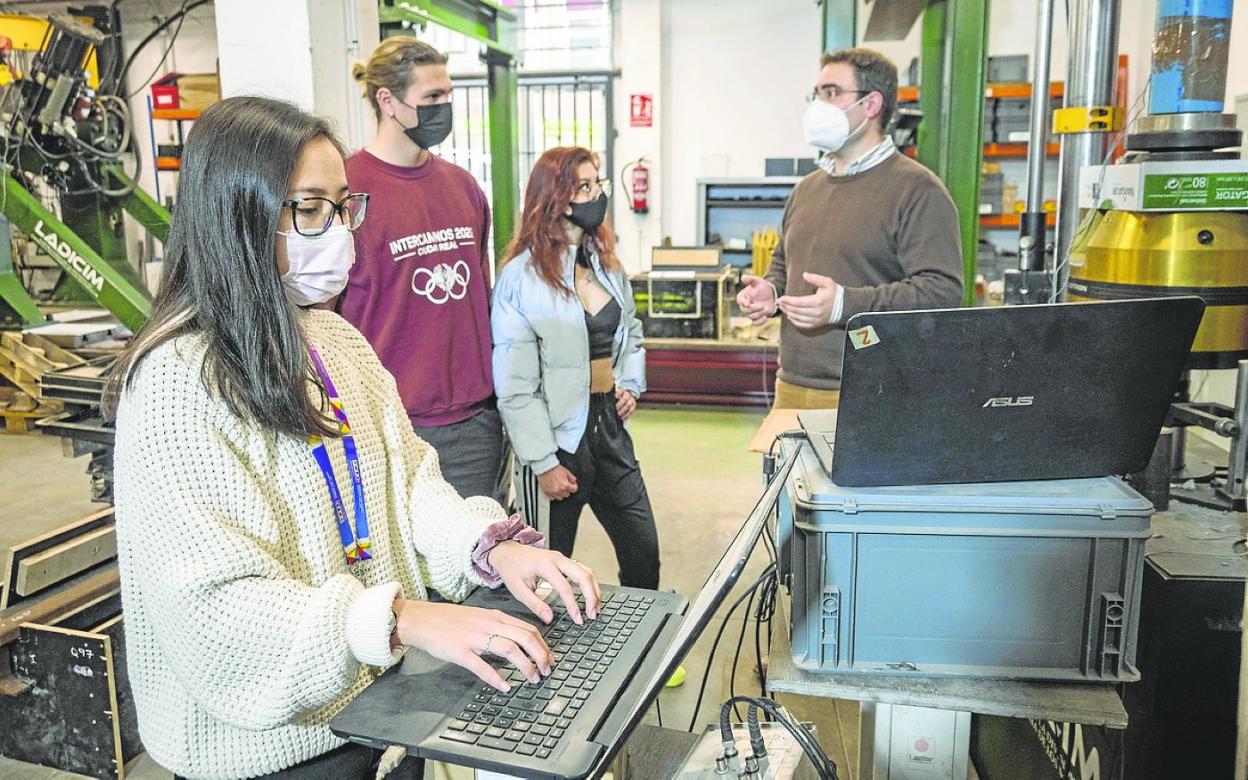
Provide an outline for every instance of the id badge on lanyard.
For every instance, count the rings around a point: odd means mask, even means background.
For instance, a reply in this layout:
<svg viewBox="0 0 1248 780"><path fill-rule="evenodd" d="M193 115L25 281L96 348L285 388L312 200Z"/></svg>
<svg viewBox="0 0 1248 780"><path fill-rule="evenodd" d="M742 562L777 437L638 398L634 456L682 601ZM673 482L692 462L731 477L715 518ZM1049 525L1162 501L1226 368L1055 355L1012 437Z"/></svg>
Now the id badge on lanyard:
<svg viewBox="0 0 1248 780"><path fill-rule="evenodd" d="M313 456L321 470L331 501L346 561L350 565L373 558L370 539L362 476L358 454L344 407L317 351L309 344L308 351L315 368L324 386L339 426L352 487L355 519L355 528L351 526L324 441L320 435L311 435L308 440Z"/></svg>

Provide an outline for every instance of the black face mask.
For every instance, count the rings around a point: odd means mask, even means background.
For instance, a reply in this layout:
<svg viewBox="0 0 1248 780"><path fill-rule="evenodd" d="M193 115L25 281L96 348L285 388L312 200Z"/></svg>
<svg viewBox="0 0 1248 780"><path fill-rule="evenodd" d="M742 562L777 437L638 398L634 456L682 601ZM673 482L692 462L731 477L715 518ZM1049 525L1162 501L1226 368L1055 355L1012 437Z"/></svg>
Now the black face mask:
<svg viewBox="0 0 1248 780"><path fill-rule="evenodd" d="M600 193L599 197L593 201L585 203L570 203L571 214L566 216L569 222L589 233L593 233L603 224L608 208L608 196L604 193Z"/></svg>
<svg viewBox="0 0 1248 780"><path fill-rule="evenodd" d="M412 142L424 149L429 149L439 145L448 137L452 129L452 106L450 102L437 104L414 106L402 103L416 110L419 124L415 127L404 127L405 134Z"/></svg>

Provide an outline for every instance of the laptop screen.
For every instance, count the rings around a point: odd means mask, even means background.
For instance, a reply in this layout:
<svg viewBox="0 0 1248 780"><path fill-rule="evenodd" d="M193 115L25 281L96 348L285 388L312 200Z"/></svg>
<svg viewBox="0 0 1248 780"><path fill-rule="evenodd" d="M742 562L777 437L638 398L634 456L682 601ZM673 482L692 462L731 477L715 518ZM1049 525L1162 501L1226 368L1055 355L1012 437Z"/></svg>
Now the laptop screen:
<svg viewBox="0 0 1248 780"><path fill-rule="evenodd" d="M866 312L850 318L847 333L830 478L841 487L942 484L1079 478L1138 472L1146 467L1188 361L1205 306L1199 297L898 312ZM829 453L811 436L821 462ZM820 428L802 423L812 434Z"/></svg>
<svg viewBox="0 0 1248 780"><path fill-rule="evenodd" d="M679 628L653 675L646 684L645 692L635 703L620 742L634 729L641 716L655 698L727 597L739 578L764 528L788 476L797 460L799 448L794 448L777 470L760 498L731 542L699 593L687 609ZM618 747L619 742L609 750L602 763L609 761Z"/></svg>

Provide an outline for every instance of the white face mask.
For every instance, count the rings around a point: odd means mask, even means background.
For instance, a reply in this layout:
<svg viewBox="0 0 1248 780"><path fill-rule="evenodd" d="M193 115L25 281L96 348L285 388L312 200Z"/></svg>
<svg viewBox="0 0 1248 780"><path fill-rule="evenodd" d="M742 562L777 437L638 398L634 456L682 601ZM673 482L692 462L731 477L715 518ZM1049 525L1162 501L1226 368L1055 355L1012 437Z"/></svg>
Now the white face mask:
<svg viewBox="0 0 1248 780"><path fill-rule="evenodd" d="M803 118L803 127L806 141L811 145L828 152L836 153L869 122L871 118L865 118L858 128L850 132L847 109L816 99L808 103ZM851 108L862 102L868 96L864 96L849 106Z"/></svg>
<svg viewBox="0 0 1248 780"><path fill-rule="evenodd" d="M355 249L353 237L346 225L337 224L321 235L313 237L304 236L294 231L278 231L286 240L289 268L281 279L287 298L296 305L307 306L324 302L341 292L346 286L349 270L355 262Z"/></svg>

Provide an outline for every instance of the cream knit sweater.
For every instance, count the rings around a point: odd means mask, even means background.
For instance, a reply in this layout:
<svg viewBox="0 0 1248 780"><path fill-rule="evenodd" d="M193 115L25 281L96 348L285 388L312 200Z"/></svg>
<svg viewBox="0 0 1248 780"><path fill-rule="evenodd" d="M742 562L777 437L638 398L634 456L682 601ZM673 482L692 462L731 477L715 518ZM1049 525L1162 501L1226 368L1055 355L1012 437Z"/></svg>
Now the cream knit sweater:
<svg viewBox="0 0 1248 780"><path fill-rule="evenodd" d="M487 526L506 518L500 506L487 499L462 500L442 478L436 453L414 435L394 382L361 335L335 314L311 310L300 315L306 337L318 350L345 406L359 450L375 558L347 568L323 478L305 441L273 433L232 415L225 404L207 391L201 379L203 338L184 336L157 348L142 362L120 404L116 424L115 483L117 530L129 672L143 745L162 766L189 777L240 778L278 771L343 744L327 727L328 720L398 657L390 654L386 627L395 594L422 599L429 584L451 599L463 599L480 581L470 557ZM351 485L340 440L327 444L349 516L354 520Z"/></svg>

